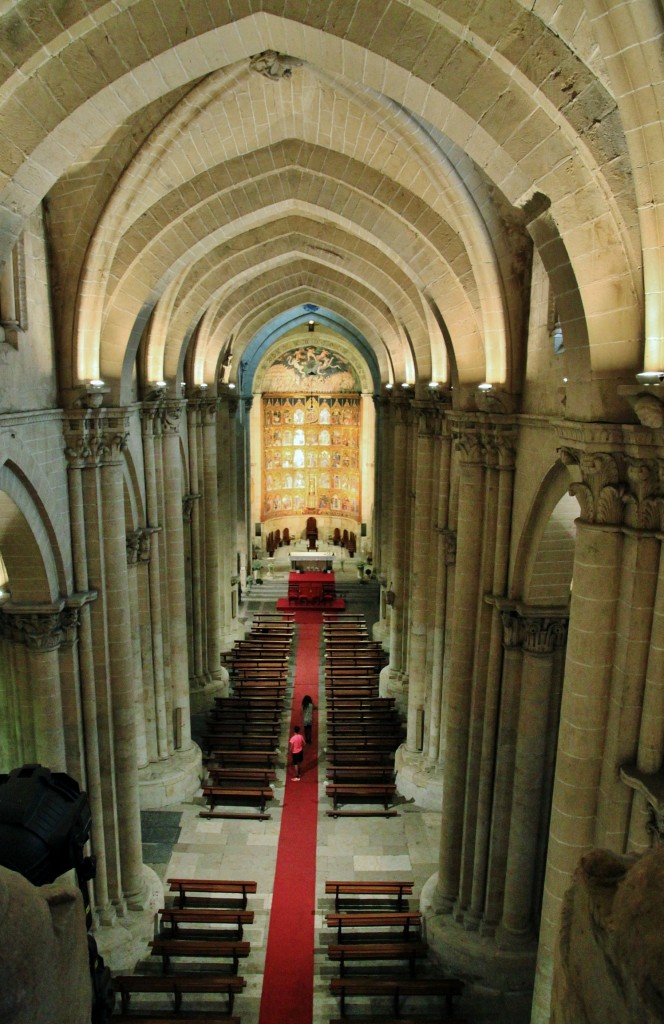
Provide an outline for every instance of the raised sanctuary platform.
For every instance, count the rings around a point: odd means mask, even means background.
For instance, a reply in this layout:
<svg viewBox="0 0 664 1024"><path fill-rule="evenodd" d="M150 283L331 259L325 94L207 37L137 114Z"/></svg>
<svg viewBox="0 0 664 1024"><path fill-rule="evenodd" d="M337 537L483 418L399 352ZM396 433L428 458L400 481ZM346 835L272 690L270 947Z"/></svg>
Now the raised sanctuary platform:
<svg viewBox="0 0 664 1024"><path fill-rule="evenodd" d="M312 551L304 551L302 552L294 552L289 554L291 570L295 571L311 573L320 572L332 572L334 555L332 552Z"/></svg>
<svg viewBox="0 0 664 1024"><path fill-rule="evenodd" d="M342 610L346 607L344 600L336 596L335 575L330 571L300 571L290 572L288 579L288 597L279 599L277 603L277 610L285 610L304 607L312 609L321 608L336 610Z"/></svg>

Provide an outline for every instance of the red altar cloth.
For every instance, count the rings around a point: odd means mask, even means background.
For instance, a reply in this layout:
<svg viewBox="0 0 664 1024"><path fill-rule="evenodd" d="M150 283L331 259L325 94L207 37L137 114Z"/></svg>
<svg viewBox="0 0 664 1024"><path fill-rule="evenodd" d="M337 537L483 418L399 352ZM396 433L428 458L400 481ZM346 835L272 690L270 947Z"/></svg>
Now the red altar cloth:
<svg viewBox="0 0 664 1024"><path fill-rule="evenodd" d="M288 601L293 603L316 604L334 600L336 593L334 573L320 572L290 572L288 579Z"/></svg>

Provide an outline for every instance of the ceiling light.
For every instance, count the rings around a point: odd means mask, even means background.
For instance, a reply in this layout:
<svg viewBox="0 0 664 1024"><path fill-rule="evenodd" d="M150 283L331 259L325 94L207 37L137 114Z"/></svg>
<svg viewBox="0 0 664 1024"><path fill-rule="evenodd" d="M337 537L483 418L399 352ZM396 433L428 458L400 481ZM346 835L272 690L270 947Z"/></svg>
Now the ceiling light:
<svg viewBox="0 0 664 1024"><path fill-rule="evenodd" d="M664 384L664 371L644 371L636 374L636 378L639 383L647 386L652 385L659 385Z"/></svg>
<svg viewBox="0 0 664 1024"><path fill-rule="evenodd" d="M492 389L492 384L487 382L483 382L477 386L477 389L481 391L487 391Z"/></svg>

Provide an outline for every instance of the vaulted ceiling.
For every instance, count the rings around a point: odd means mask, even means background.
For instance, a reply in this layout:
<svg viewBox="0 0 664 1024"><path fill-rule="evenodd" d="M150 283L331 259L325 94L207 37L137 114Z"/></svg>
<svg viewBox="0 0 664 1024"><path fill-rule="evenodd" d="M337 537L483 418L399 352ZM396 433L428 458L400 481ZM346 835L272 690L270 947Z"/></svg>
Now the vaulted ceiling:
<svg viewBox="0 0 664 1024"><path fill-rule="evenodd" d="M518 395L525 371L529 272L535 240L565 326L571 368L583 376L637 370L661 340L662 269L643 239L657 223L662 184L643 170L654 152L663 153L661 122L653 127L661 80L661 54L652 30L656 3L613 4L606 0L521 3L516 0L371 0L227 2L120 0L116 3L9 0L0 5L0 109L5 144L0 149L0 239L5 257L27 218L46 199L60 380L64 397L90 378L102 377L122 403L161 378L178 395L181 383L214 385L232 350L232 376L302 317L306 304L314 304L366 358L376 381L477 383L487 380Z"/></svg>

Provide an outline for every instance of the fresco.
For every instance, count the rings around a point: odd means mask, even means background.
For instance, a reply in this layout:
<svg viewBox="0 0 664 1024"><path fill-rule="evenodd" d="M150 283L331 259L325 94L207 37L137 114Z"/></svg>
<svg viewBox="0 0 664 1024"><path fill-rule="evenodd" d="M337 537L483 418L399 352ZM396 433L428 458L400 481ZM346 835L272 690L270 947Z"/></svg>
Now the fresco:
<svg viewBox="0 0 664 1024"><path fill-rule="evenodd" d="M315 345L303 345L289 351L275 361L265 374L262 384L263 392L291 393L305 390L311 393L335 394L342 392L357 392L361 390L359 381L354 370L350 364L329 348Z"/></svg>

